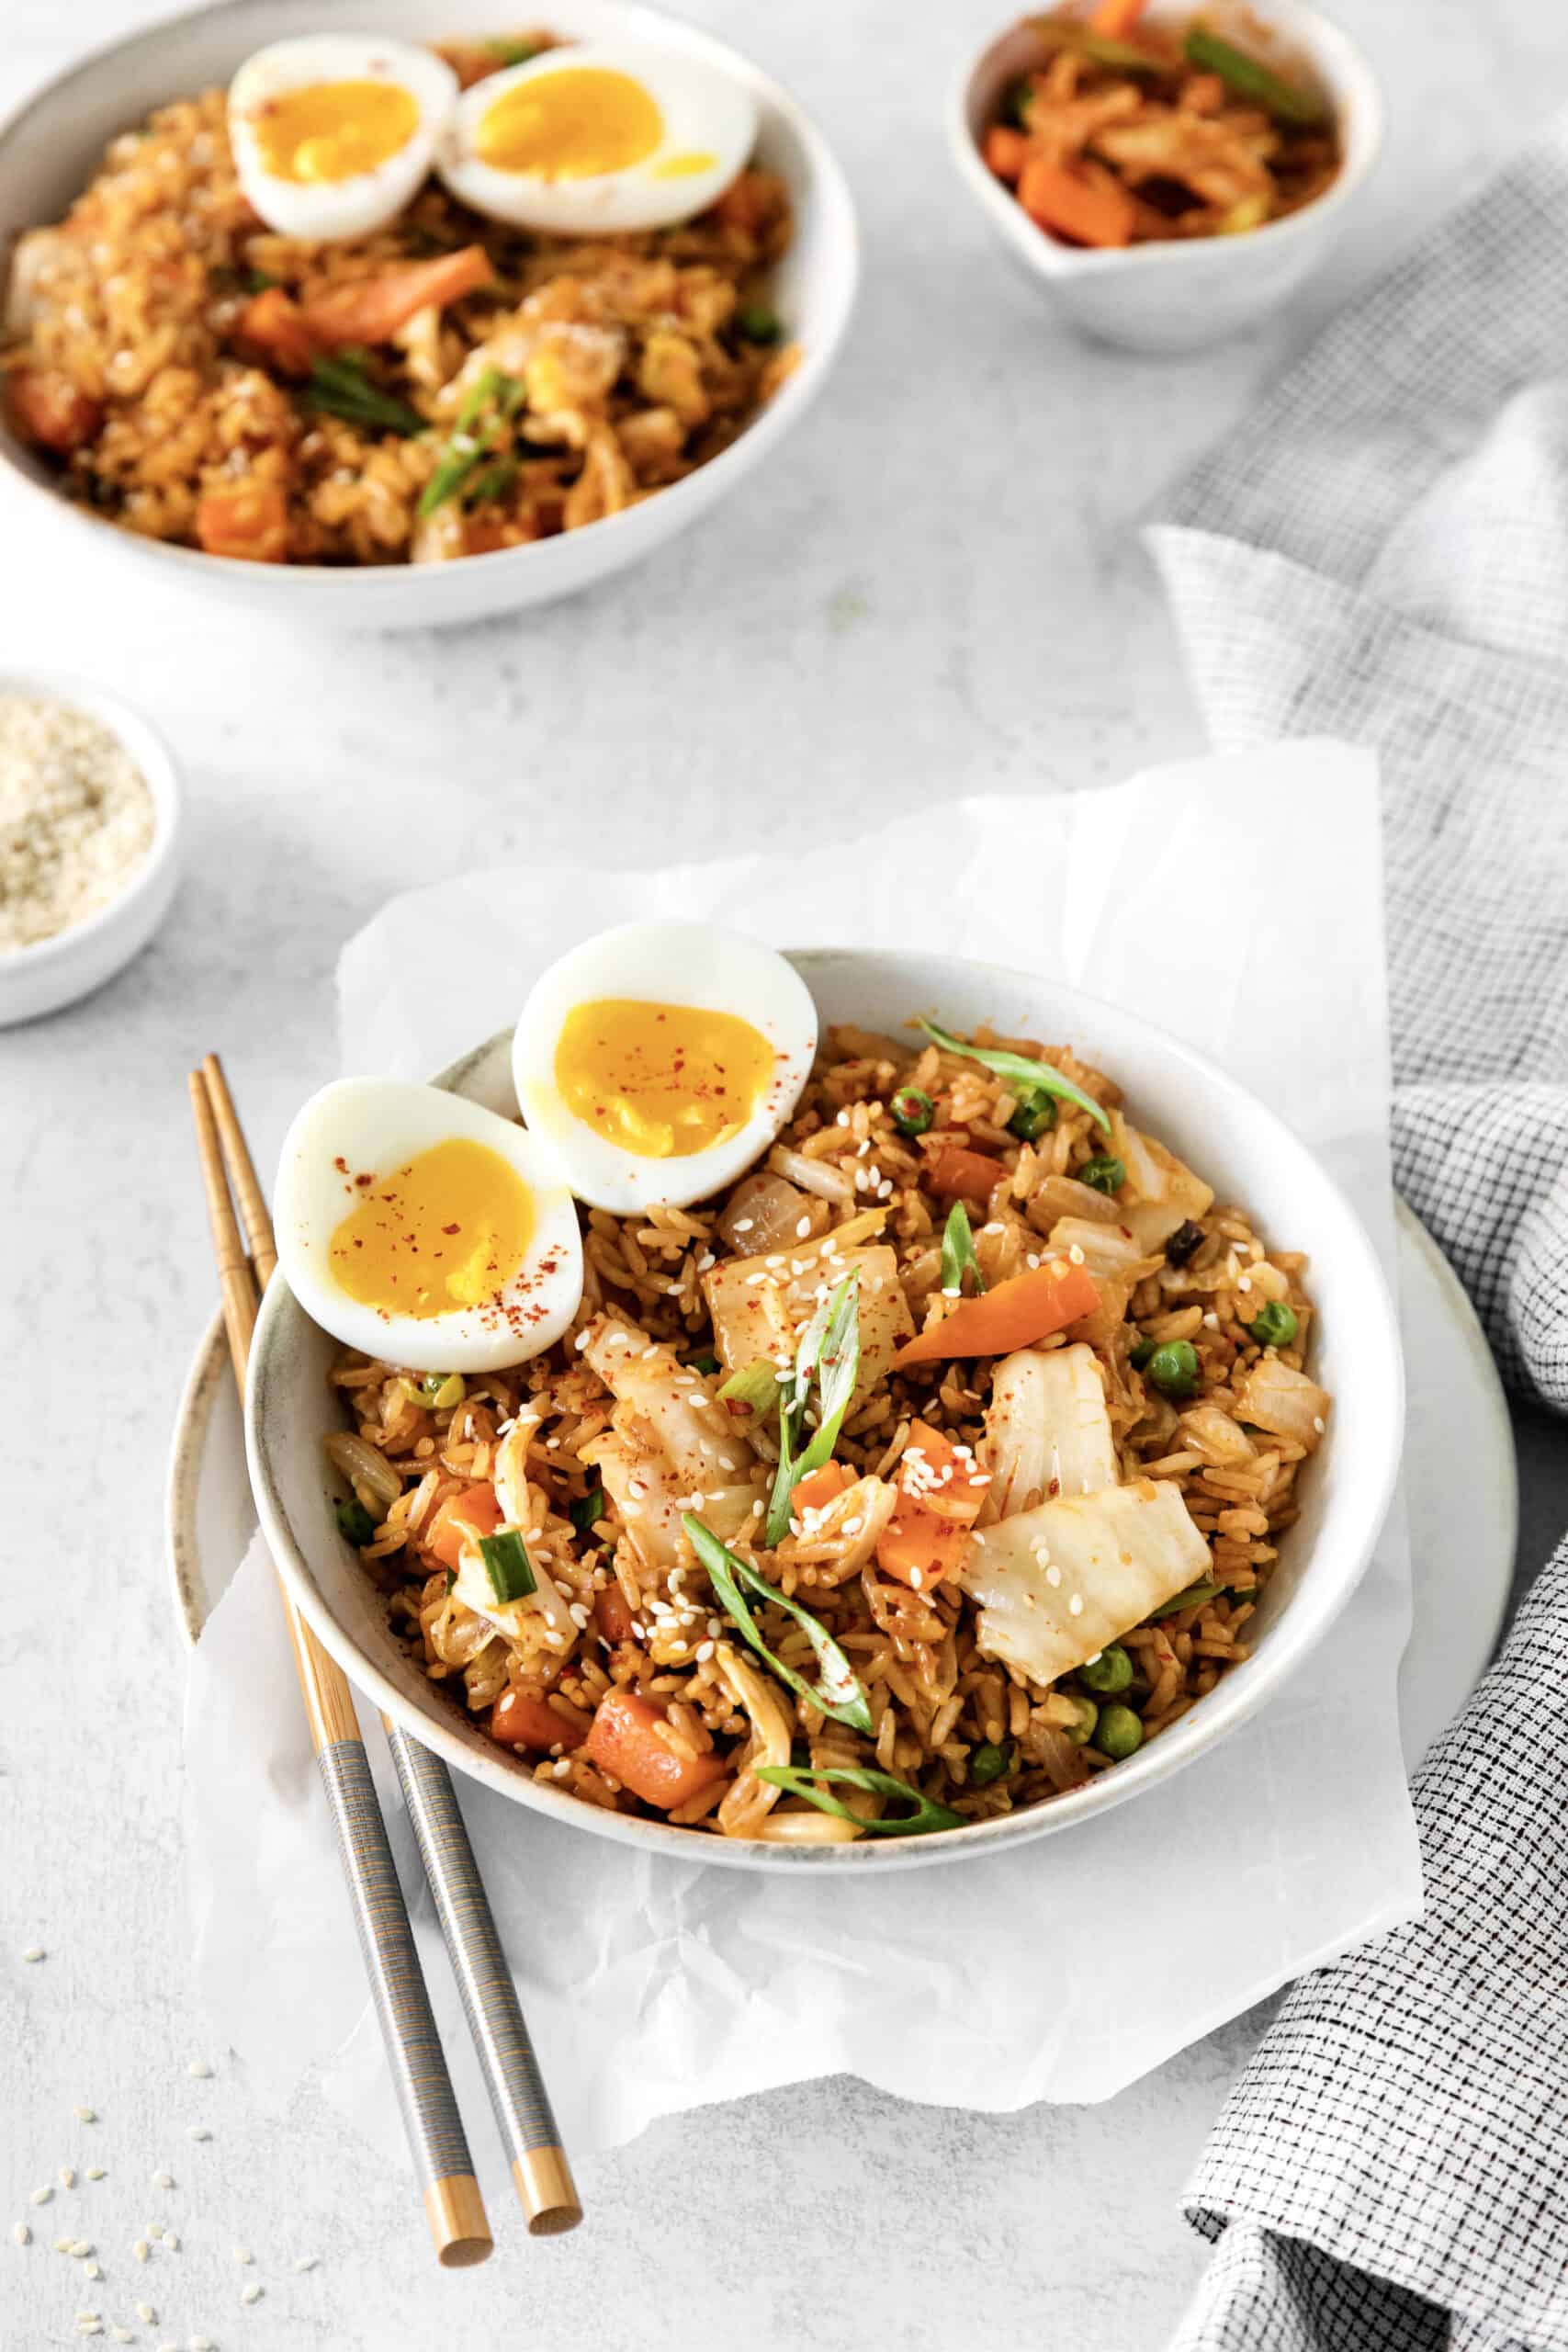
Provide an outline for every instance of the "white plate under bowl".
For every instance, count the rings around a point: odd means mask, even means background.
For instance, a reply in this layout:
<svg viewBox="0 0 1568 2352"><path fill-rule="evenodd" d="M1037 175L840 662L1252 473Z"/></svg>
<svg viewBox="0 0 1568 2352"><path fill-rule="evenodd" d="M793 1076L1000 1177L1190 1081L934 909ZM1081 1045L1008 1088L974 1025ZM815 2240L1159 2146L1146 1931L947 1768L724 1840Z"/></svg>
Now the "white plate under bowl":
<svg viewBox="0 0 1568 2352"><path fill-rule="evenodd" d="M963 1029L990 1018L1010 1033L1071 1037L1097 1066L1116 1071L1139 1118L1204 1170L1224 1197L1247 1201L1269 1231L1308 1253L1313 1266L1314 1369L1336 1400L1331 1441L1303 1473L1300 1510L1253 1625L1251 1659L1134 1758L1047 1804L942 1833L940 1838L804 1848L702 1838L667 1824L586 1807L491 1742L479 1724L451 1707L393 1634L378 1595L333 1524L323 1477L322 1440L335 1422L328 1375L335 1346L279 1284L263 1304L251 1358L246 1435L252 1480L266 1540L297 1607L366 1695L454 1765L515 1804L636 1849L733 1868L866 1873L962 1861L1068 1829L1168 1780L1273 1700L1344 1607L1369 1559L1393 1489L1403 1436L1404 1378L1389 1283L1353 1208L1297 1136L1222 1069L1139 1017L1058 983L942 956L824 949L795 956L825 1025L848 1020L901 1031L915 1006L937 1006ZM514 1108L506 1039L479 1046L444 1082L502 1111Z"/></svg>
<svg viewBox="0 0 1568 2352"><path fill-rule="evenodd" d="M1404 1465L1414 1566L1414 1620L1399 1677L1402 1743L1410 1771L1456 1714L1490 1661L1502 1626L1510 1587L1517 1529L1517 1464L1506 1397L1475 1313L1450 1267L1410 1208L1396 1202L1399 1312L1404 1347L1411 1375ZM197 1343L176 1414L166 1488L165 1543L174 1608L186 1644L194 1647L256 1532L256 1517L246 1468L243 1421L220 1309Z"/></svg>

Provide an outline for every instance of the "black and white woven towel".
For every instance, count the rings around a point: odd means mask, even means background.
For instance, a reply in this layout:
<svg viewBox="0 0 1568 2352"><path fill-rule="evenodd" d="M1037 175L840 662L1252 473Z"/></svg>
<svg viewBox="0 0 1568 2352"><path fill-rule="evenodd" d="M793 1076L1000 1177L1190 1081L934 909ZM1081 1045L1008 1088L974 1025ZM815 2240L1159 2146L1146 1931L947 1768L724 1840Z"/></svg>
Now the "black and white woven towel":
<svg viewBox="0 0 1568 2352"><path fill-rule="evenodd" d="M1226 747L1280 734L1328 732L1375 746L1382 758L1397 1182L1461 1274L1515 1391L1568 1412L1568 122L1560 124L1347 311L1243 431L1190 481L1153 537L1213 738ZM1218 2243L1206 2280L1178 2339L1182 2352L1568 2352L1568 1542L1536 1583L1499 1663L1420 1770L1416 1793L1428 1894L1426 1917L1297 1984L1226 2108L1188 2190L1191 2219Z"/></svg>

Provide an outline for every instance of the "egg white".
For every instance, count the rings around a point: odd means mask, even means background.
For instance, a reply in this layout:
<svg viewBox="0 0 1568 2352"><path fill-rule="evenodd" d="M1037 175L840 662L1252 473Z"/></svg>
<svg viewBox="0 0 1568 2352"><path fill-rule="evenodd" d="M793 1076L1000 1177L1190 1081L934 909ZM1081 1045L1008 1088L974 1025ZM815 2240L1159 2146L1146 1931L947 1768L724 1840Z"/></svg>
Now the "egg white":
<svg viewBox="0 0 1568 2352"><path fill-rule="evenodd" d="M436 143L435 167L451 192L474 209L508 223L569 234L592 235L656 228L693 217L715 201L746 164L756 139L758 108L750 93L728 74L663 51L604 41L559 47L475 85L460 97ZM502 169L483 160L476 149L479 127L491 107L513 87L578 67L622 74L641 86L661 114L664 138L649 156L616 173L562 178ZM704 171L662 176L660 168L693 153L710 154L714 162Z"/></svg>
<svg viewBox="0 0 1568 2352"><path fill-rule="evenodd" d="M314 1095L298 1114L285 1140L275 1194L274 1218L280 1268L291 1292L310 1317L344 1345L419 1372L482 1373L526 1362L563 1336L578 1309L584 1280L577 1213L560 1165L545 1142L489 1110L435 1087L364 1078L337 1081ZM494 1306L454 1310L426 1318L383 1313L348 1295L334 1280L329 1251L333 1232L365 1198L350 1179L363 1171L383 1180L417 1155L454 1138L472 1138L508 1161L532 1194L535 1225L517 1272L500 1295L501 1313Z"/></svg>
<svg viewBox="0 0 1568 2352"><path fill-rule="evenodd" d="M632 923L586 940L542 974L523 1008L513 1039L513 1064L518 1099L530 1129L554 1148L574 1193L590 1204L622 1216L656 1205L683 1205L706 1197L738 1178L769 1147L790 1116L810 1073L818 1043L818 1015L809 989L792 966L774 950L736 933L697 922L673 921ZM606 999L632 999L727 1012L750 1023L774 1049L773 1076L750 1119L730 1140L676 1159L644 1158L620 1149L576 1115L561 1096L555 1075L555 1055L565 1021L580 1005Z"/></svg>
<svg viewBox="0 0 1568 2352"><path fill-rule="evenodd" d="M457 76L434 52L400 41L325 34L279 41L255 53L238 69L229 91L229 127L238 176L244 194L266 225L282 234L311 241L338 242L367 234L390 221L409 204L432 168L435 143L457 97ZM377 166L335 182L296 182L276 177L264 161L254 122L258 109L287 93L321 84L359 80L393 83L407 92L418 108L418 121L407 142Z"/></svg>

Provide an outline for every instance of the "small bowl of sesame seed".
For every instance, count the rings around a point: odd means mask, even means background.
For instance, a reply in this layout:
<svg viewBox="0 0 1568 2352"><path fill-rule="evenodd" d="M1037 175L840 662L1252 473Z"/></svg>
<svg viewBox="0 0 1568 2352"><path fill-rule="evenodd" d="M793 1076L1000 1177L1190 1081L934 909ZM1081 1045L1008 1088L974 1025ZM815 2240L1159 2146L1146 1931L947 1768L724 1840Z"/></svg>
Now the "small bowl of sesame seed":
<svg viewBox="0 0 1568 2352"><path fill-rule="evenodd" d="M143 718L86 682L52 673L0 672L0 1028L39 1017L73 1002L110 979L148 943L169 908L178 881L183 831L179 780L168 750Z"/></svg>

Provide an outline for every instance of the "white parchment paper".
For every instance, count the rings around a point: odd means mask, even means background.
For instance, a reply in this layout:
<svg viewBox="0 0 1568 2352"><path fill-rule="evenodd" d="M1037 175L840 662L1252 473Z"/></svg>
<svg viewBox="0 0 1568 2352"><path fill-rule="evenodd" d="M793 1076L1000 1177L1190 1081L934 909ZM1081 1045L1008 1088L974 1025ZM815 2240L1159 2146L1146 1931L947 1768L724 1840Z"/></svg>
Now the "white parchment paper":
<svg viewBox="0 0 1568 2352"><path fill-rule="evenodd" d="M848 2071L907 2098L987 2109L1104 2098L1298 1973L1419 1909L1421 1871L1399 1750L1395 1678L1409 1623L1409 1554L1399 1501L1364 1583L1308 1667L1261 1720L1137 1802L1021 1851L859 1883L737 1873L645 1859L464 1785L465 1813L570 2146L581 2153L627 2139L660 2114L829 2072ZM1344 744L1300 741L1156 770L1115 790L1066 798L966 800L909 817L856 844L638 873L554 866L470 875L396 899L346 946L338 973L344 1069L422 1078L512 1019L536 971L586 933L640 915L714 915L790 945L918 943L1059 976L1140 1011L1212 1056L1286 1114L1353 1193L1393 1279L1378 787L1374 761ZM191 1673L186 1716L188 1869L200 1992L265 2106L278 2108L310 2068L356 2124L391 2150L400 2141L267 1566L254 1549L204 1632ZM384 1752L378 1765L449 2058L479 2149L490 2121Z"/></svg>

